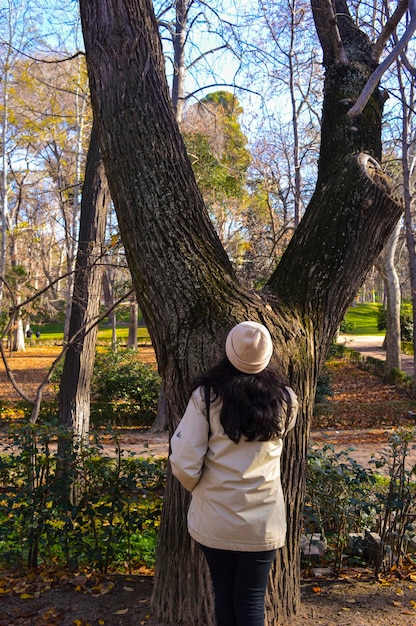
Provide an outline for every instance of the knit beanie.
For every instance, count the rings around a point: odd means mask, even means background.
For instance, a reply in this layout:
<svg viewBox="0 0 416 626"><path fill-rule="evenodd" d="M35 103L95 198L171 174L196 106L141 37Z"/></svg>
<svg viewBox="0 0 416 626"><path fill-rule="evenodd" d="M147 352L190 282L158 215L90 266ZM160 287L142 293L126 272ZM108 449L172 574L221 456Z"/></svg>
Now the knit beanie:
<svg viewBox="0 0 416 626"><path fill-rule="evenodd" d="M252 374L257 374L266 368L271 358L273 350L272 340L269 332L266 327L259 323L252 321L246 321L236 325L228 334L225 348L227 357L234 367L242 372Z"/></svg>

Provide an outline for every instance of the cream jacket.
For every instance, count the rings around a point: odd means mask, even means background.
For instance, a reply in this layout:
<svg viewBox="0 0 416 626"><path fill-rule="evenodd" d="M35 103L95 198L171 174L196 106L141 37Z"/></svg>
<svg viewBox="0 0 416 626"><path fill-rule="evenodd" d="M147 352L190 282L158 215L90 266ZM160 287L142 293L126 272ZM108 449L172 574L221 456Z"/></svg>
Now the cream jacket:
<svg viewBox="0 0 416 626"><path fill-rule="evenodd" d="M224 432L219 418L221 404L218 400L210 404L210 438L203 389L198 387L192 395L184 415L171 440L170 461L173 473L185 488L193 493L188 513L188 530L192 538L202 545L213 548L240 551L263 551L275 549L284 545L286 533L286 515L280 477L280 460L283 444L280 438L265 442L256 441L248 442L242 437L237 445ZM298 406L296 394L288 387L292 402L291 411L287 418L287 431L294 427ZM286 412L287 406L281 408Z"/></svg>

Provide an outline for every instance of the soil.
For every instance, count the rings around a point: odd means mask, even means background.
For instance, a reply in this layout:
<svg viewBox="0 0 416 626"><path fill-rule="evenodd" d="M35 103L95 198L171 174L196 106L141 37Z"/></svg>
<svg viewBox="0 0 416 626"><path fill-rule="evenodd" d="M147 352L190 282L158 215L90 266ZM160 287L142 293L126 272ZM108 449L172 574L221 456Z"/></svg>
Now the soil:
<svg viewBox="0 0 416 626"><path fill-rule="evenodd" d="M152 614L150 603L153 581L152 572L143 569L131 575L104 576L64 571L42 571L35 573L0 571L0 626L141 626L164 626ZM299 614L290 620L291 626L299 626L312 623L317 626L416 626L416 571L414 567L403 568L376 582L370 570L361 569L344 571L338 578L319 577L315 572L307 572L302 582L302 606ZM392 388L387 388L377 379L367 373L355 371L334 376L334 395L324 416L315 420L313 435L316 441L328 441L341 446L353 440L357 448L366 443L372 449L384 445L392 431L404 425L415 425L415 419L407 413L415 405L404 393ZM57 356L59 348L34 346L23 353L13 355L10 361L17 383L26 394L33 397L50 364ZM126 432L123 443L145 449L155 456L166 455L167 439L165 434L152 434L148 432ZM391 401L397 399L397 409L386 415L384 410L381 425L379 412L371 420L371 410L365 405L379 406L385 397ZM18 395L7 381L3 365L0 369L0 400L18 400ZM138 348L142 360L152 361L151 349ZM44 398L51 399L56 391L50 383L44 390ZM355 408L361 402L364 408L360 411Z"/></svg>

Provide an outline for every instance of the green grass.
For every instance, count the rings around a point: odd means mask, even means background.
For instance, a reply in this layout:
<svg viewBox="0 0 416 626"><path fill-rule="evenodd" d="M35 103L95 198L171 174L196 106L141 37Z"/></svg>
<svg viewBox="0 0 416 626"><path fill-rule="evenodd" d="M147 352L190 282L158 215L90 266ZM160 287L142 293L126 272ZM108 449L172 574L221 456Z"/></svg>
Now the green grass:
<svg viewBox="0 0 416 626"><path fill-rule="evenodd" d="M379 331L377 327L377 315L380 304L375 303L368 303L366 304L358 304L348 309L345 319L348 325L348 334L357 335L378 335L383 336L386 331Z"/></svg>
<svg viewBox="0 0 416 626"><path fill-rule="evenodd" d="M52 342L57 343L63 341L64 326L63 322L51 322L39 325L33 324L32 329L34 333L39 330L41 334L40 341L46 343ZM97 341L111 342L112 334L112 329L108 325L104 324L99 327ZM139 342L150 342L150 337L147 328L143 327L138 327L138 338ZM117 329L117 341L126 341L128 337L128 326L119 326ZM35 336L34 335L31 342L35 342Z"/></svg>

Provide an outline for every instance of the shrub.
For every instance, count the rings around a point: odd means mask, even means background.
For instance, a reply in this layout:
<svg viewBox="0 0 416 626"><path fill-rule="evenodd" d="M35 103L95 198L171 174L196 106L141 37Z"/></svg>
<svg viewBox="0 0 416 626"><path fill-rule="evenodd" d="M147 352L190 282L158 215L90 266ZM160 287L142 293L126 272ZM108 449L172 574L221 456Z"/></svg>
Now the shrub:
<svg viewBox="0 0 416 626"><path fill-rule="evenodd" d="M397 564L405 552L411 538L415 536L416 504L416 467L406 469L406 461L411 447L416 445L416 429L395 432L390 439L387 447L369 460L377 471L370 467L364 468L352 458L348 449L336 452L332 445L326 445L321 449L314 447L309 450L304 515L304 532L311 534L319 532L328 542L329 547L332 552L326 559L331 559L335 570L339 568L342 560L345 556L349 535L369 530L381 537L377 557L373 560L376 575L384 564L388 569ZM378 473L381 468L385 474Z"/></svg>
<svg viewBox="0 0 416 626"><path fill-rule="evenodd" d="M10 432L12 439L10 454L0 455L0 476L2 496L0 500L0 559L3 564L25 564L29 567L35 567L42 562L48 564L59 563L74 567L89 565L104 572L122 567L131 570L145 564L150 568L154 562L156 536L161 510L161 491L165 476L165 460L134 458L123 453L116 438L114 459L103 454L98 444L82 445L72 457L64 475L57 468L57 457L51 450L51 443L61 432L50 425L27 425ZM72 492L77 497L70 500L62 486L72 484Z"/></svg>
<svg viewBox="0 0 416 626"><path fill-rule="evenodd" d="M325 366L322 370L319 376L317 383L315 398L315 403L321 403L325 401L329 397L333 397L333 392L330 375L328 368Z"/></svg>
<svg viewBox="0 0 416 626"><path fill-rule="evenodd" d="M142 363L139 359L137 351L129 349L121 349L116 352L112 351L97 354L95 362L91 388L91 424L96 427L104 425L123 425L150 426L156 417L160 388L160 378L157 372L150 366ZM53 381L59 384L62 372L62 366L54 374Z"/></svg>
<svg viewBox="0 0 416 626"><path fill-rule="evenodd" d="M413 321L412 304L404 301L401 305L400 314L401 338L402 341L413 341ZM379 306L377 316L377 326L379 331L385 330L386 326L387 312L386 307L382 306Z"/></svg>
<svg viewBox="0 0 416 626"><path fill-rule="evenodd" d="M355 326L353 322L349 321L345 318L344 318L341 323L339 329L340 333L347 334L353 332L355 328Z"/></svg>
<svg viewBox="0 0 416 626"><path fill-rule="evenodd" d="M342 556L348 541L348 533L359 532L372 523L374 505L370 496L375 477L371 470L365 469L350 456L349 450L335 451L332 445L327 444L321 449L311 447L308 457L308 469L304 517L305 531L313 534L317 532L321 533L323 537L330 539L329 543L333 552L333 563L335 571L341 566Z"/></svg>
<svg viewBox="0 0 416 626"><path fill-rule="evenodd" d="M156 416L160 389L160 379L156 371L148 365L144 364L138 359L137 351L131 350L121 350L97 355L91 389L93 401L92 410L92 420L95 424L103 422L107 423L150 425Z"/></svg>

